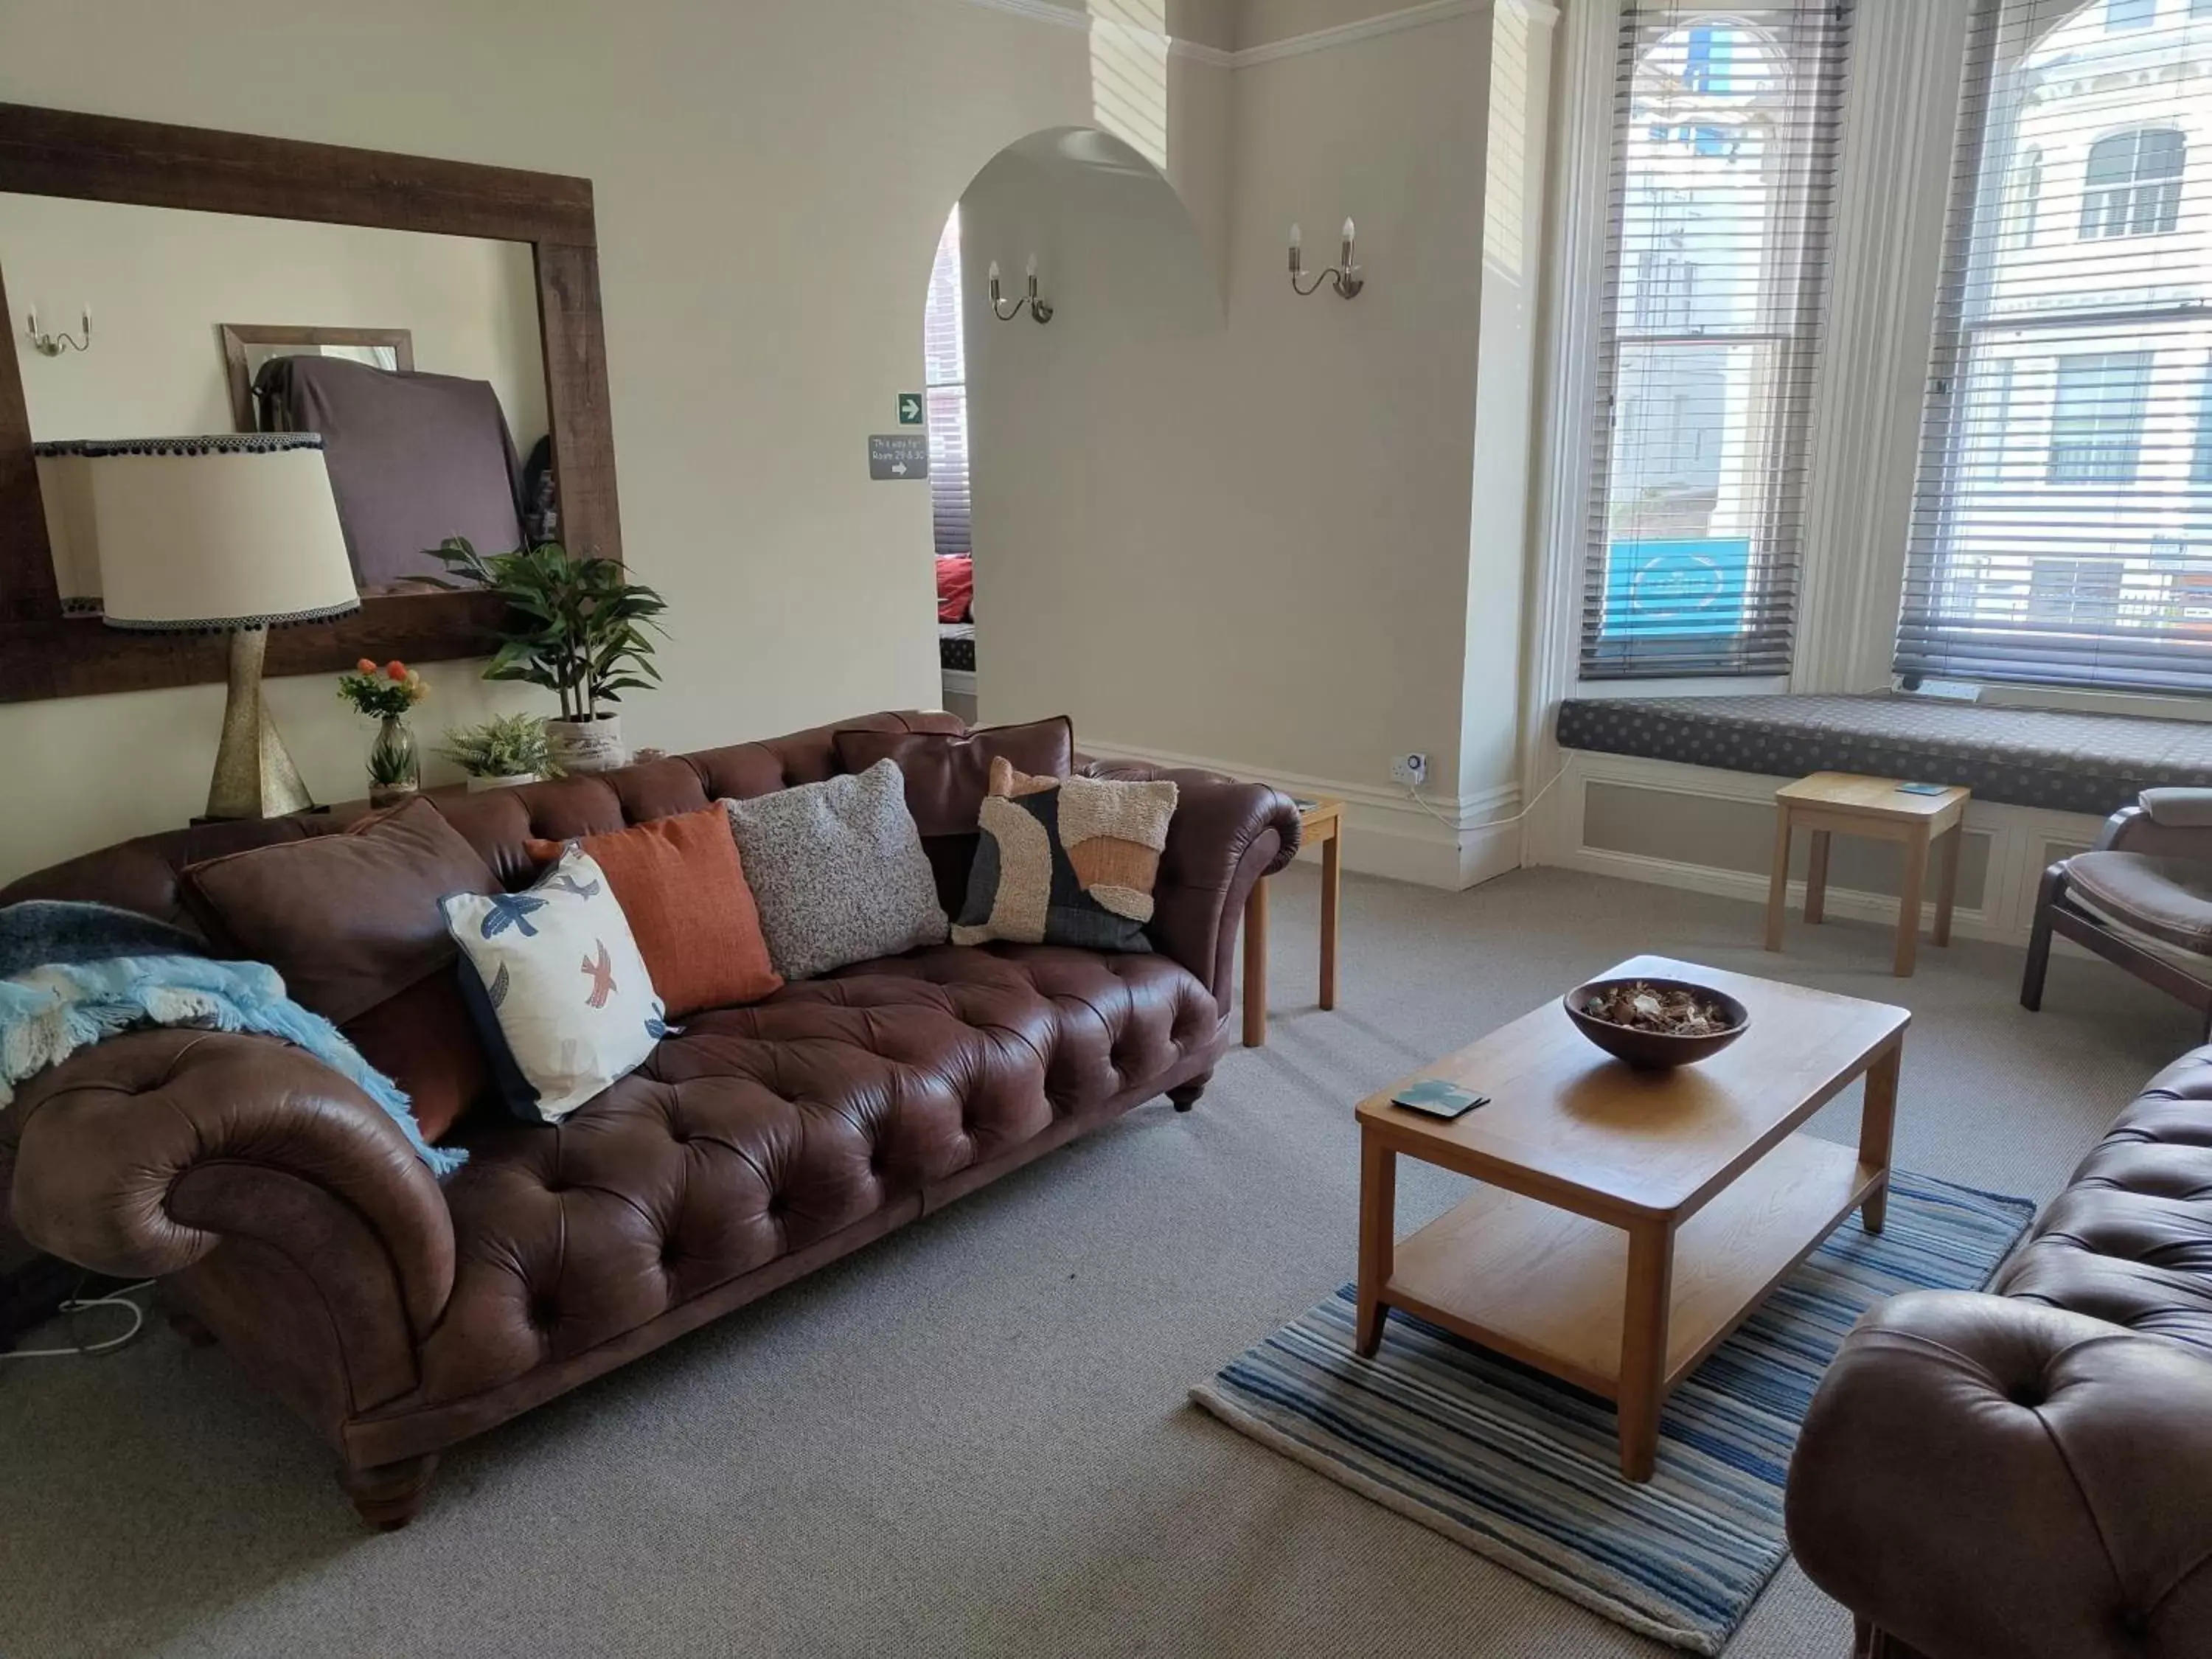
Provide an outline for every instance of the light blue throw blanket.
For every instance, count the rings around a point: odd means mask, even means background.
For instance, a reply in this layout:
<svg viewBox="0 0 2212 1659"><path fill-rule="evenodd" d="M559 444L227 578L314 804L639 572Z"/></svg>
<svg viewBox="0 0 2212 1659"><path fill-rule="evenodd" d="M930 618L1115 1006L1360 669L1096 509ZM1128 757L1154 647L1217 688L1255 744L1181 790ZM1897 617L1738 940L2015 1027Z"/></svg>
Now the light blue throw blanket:
<svg viewBox="0 0 2212 1659"><path fill-rule="evenodd" d="M446 1176L465 1162L465 1151L431 1147L422 1138L404 1091L368 1064L331 1022L289 1000L278 973L261 963L215 961L191 954L120 955L100 960L51 961L0 980L0 1108L12 1100L15 1085L36 1073L126 1030L150 1024L260 1034L293 1043L357 1085L398 1124L434 1175Z"/></svg>

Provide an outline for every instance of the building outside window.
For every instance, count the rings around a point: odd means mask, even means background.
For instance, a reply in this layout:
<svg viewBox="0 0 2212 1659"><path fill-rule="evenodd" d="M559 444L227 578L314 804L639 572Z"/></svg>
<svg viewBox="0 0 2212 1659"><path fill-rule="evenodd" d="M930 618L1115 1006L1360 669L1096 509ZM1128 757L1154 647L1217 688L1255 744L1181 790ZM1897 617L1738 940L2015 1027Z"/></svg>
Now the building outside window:
<svg viewBox="0 0 2212 1659"><path fill-rule="evenodd" d="M2086 687L2212 690L2212 466L2207 466L2207 374L2212 370L2212 209L2197 161L2212 131L2212 35L2195 0L2064 8L2044 0L1990 0L1976 21L1899 635L1898 672ZM2033 234L2034 204L2018 182L2029 164L2040 172L2042 204L2080 237Z"/></svg>
<svg viewBox="0 0 2212 1659"><path fill-rule="evenodd" d="M939 556L971 551L973 540L962 279L960 211L956 204L943 231L930 277L924 320L925 398L929 447L933 542Z"/></svg>
<svg viewBox="0 0 2212 1659"><path fill-rule="evenodd" d="M2053 485L2130 486L2136 482L2143 445L2147 398L2154 358L2151 353L2077 353L2057 359L2046 481Z"/></svg>

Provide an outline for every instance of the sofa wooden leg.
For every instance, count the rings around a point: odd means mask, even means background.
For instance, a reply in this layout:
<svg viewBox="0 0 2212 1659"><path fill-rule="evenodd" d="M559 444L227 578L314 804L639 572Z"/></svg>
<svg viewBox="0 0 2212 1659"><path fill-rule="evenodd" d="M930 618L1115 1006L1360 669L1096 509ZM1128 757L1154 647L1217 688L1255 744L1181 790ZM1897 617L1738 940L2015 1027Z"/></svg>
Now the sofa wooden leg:
<svg viewBox="0 0 2212 1659"><path fill-rule="evenodd" d="M420 1511L439 1460L435 1454L426 1454L388 1464L358 1469L342 1467L339 1480L361 1517L380 1531L394 1531L404 1526Z"/></svg>
<svg viewBox="0 0 2212 1659"><path fill-rule="evenodd" d="M2065 885L2065 870L2063 863L2051 866L2042 879L2024 971L2021 997L2021 1006L2032 1012L2039 1012L2045 982L2051 945L2051 918L2054 907Z"/></svg>
<svg viewBox="0 0 2212 1659"><path fill-rule="evenodd" d="M1188 1113L1201 1097L1210 1079L1210 1074L1176 1086L1166 1092L1176 1113Z"/></svg>

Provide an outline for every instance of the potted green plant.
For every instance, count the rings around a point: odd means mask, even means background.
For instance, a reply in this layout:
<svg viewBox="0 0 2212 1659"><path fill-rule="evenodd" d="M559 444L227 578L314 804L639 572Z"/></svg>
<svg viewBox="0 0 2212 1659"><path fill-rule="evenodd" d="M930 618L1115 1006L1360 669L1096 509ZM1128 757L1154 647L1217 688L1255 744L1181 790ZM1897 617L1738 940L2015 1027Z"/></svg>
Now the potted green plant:
<svg viewBox="0 0 2212 1659"><path fill-rule="evenodd" d="M378 807L394 805L419 789L419 765L414 737L403 717L429 693L420 674L397 659L380 667L373 659L362 658L354 671L340 677L337 694L357 711L380 722L368 757L371 805Z"/></svg>
<svg viewBox="0 0 2212 1659"><path fill-rule="evenodd" d="M652 633L665 633L657 620L666 604L652 588L629 582L620 563L598 556L573 557L558 544L550 543L486 557L458 537L444 542L437 553L455 579L440 583L447 587L480 586L503 599L509 607L501 647L483 673L489 680L524 682L552 690L560 702L560 715L545 722L554 757L566 772L600 771L626 763L618 711L606 706L619 702L622 692L658 684Z"/></svg>
<svg viewBox="0 0 2212 1659"><path fill-rule="evenodd" d="M525 714L496 717L478 725L458 728L449 732L441 752L464 769L471 793L530 783L561 775L562 768L552 754L544 718Z"/></svg>

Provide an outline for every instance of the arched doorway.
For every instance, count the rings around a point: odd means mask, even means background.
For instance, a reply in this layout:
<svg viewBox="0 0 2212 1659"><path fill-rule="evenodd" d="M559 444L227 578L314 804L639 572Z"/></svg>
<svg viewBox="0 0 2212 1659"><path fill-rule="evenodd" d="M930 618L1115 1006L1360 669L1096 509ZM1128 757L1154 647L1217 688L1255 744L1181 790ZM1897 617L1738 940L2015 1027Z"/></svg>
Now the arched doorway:
<svg viewBox="0 0 2212 1659"><path fill-rule="evenodd" d="M1222 293L1204 240L1178 191L1150 159L1123 139L1091 127L1042 130L1006 147L975 175L948 216L930 270L921 329L932 461L932 552L939 559L939 630L944 706L972 720L1000 688L1018 688L1000 710L1050 698L1031 660L1013 680L994 676L993 637L1006 641L1005 671L1046 635L1066 638L1067 616L1044 618L1046 592L1071 590L1055 562L1081 557L1099 468L1129 477L1143 469L1114 455L1133 427L1145 427L1142 394L1132 389L1128 355L1222 330ZM1042 323L1024 304L1032 257L1052 320ZM1004 304L994 315L987 271L1002 269Z"/></svg>

